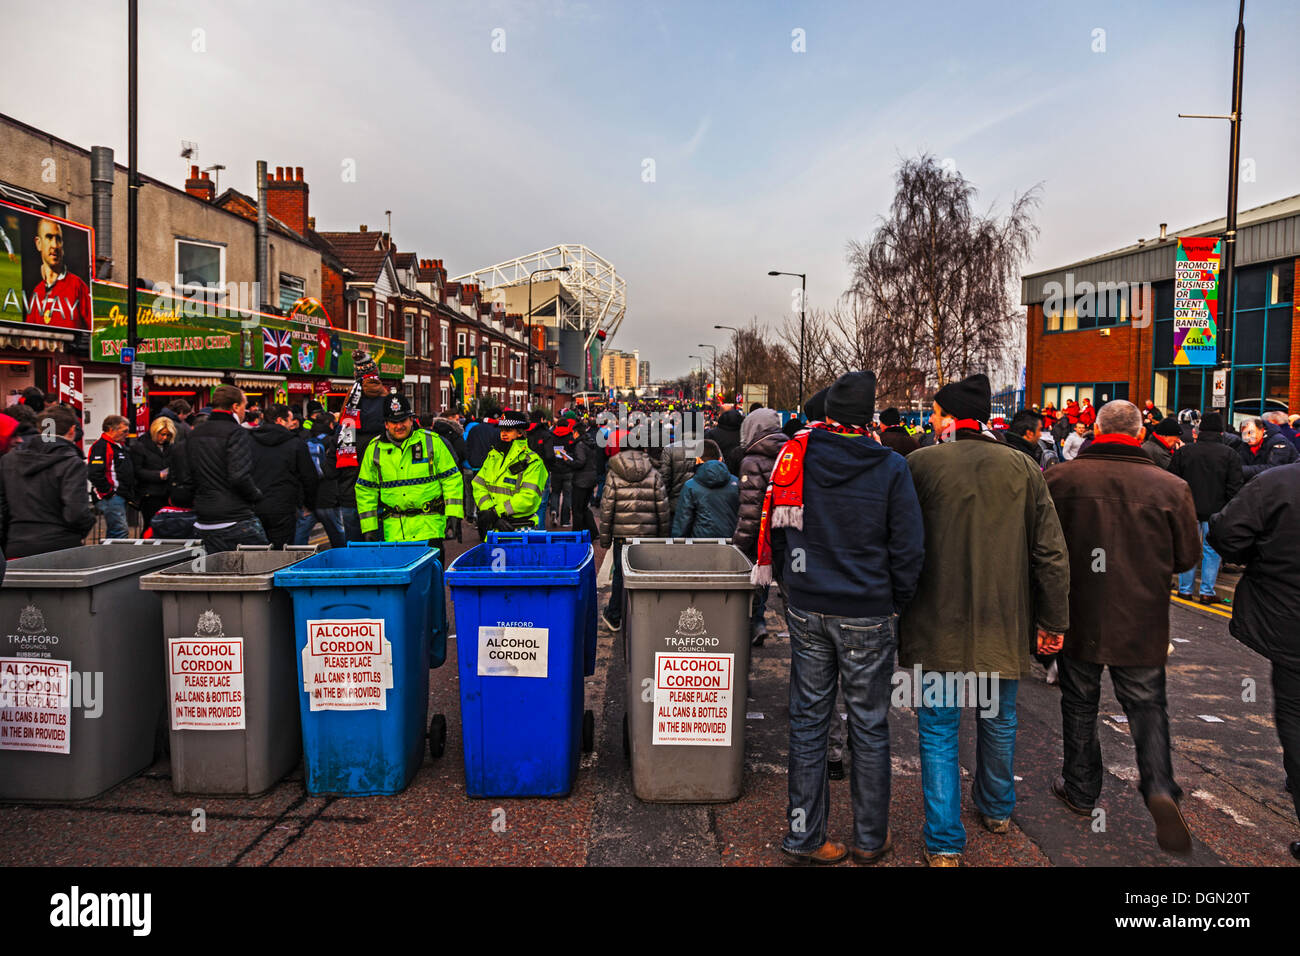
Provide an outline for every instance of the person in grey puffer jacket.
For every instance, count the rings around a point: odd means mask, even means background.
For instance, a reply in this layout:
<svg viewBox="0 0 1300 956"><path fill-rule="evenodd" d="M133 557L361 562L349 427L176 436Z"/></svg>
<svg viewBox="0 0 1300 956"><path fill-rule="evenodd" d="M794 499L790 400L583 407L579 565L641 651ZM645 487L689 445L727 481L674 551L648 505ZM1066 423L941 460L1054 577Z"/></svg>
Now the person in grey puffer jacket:
<svg viewBox="0 0 1300 956"><path fill-rule="evenodd" d="M675 514L680 495L685 485L693 476L696 468L696 459L702 455L703 447L703 437L696 433L683 435L682 439L674 442L664 448L659 469L667 493L670 518Z"/></svg>
<svg viewBox="0 0 1300 956"><path fill-rule="evenodd" d="M752 560L756 557L758 533L764 496L778 456L788 439L781 427L780 414L772 409L761 407L744 418L741 430L741 447L744 451L739 466L740 505L736 531L731 541ZM770 585L755 586L751 607L751 642L756 646L762 646L767 633L765 618Z"/></svg>
<svg viewBox="0 0 1300 956"><path fill-rule="evenodd" d="M670 529L667 497L664 482L645 449L634 448L623 450L609 460L607 478L600 505L601 546L612 549L613 572L610 599L603 615L605 624L611 631L621 628L623 604L623 579L621 565L621 552L624 539L630 537L666 537Z"/></svg>

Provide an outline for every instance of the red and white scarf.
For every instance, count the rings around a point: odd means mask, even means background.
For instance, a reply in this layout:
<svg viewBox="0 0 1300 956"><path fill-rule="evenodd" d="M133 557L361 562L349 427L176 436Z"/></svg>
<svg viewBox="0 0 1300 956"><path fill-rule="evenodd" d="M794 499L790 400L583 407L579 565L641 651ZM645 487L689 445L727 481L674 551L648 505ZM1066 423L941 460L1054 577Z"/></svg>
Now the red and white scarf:
<svg viewBox="0 0 1300 956"><path fill-rule="evenodd" d="M803 470L809 437L814 429L845 435L872 435L868 427L811 422L784 445L778 456L764 496L757 542L757 559L751 574L751 582L756 585L770 585L773 579L771 536L771 528L779 527L803 528Z"/></svg>

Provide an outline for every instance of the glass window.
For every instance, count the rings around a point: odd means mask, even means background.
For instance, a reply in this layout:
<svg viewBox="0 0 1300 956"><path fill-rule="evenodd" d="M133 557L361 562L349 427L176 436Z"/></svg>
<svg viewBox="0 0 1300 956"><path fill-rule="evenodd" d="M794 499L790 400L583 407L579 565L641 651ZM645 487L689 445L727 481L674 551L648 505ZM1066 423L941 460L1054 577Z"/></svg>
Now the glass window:
<svg viewBox="0 0 1300 956"><path fill-rule="evenodd" d="M1265 299L1267 271L1264 266L1238 270L1234 278L1236 301L1237 310L1257 308L1265 306Z"/></svg>
<svg viewBox="0 0 1300 956"><path fill-rule="evenodd" d="M1266 390L1265 394L1266 406L1265 411L1275 410L1282 411L1288 411L1290 368L1286 367L1265 369L1265 376Z"/></svg>
<svg viewBox="0 0 1300 956"><path fill-rule="evenodd" d="M457 333L457 357L466 357L466 333L462 331Z"/></svg>
<svg viewBox="0 0 1300 956"><path fill-rule="evenodd" d="M381 336L387 336L387 331L385 327L385 304L377 300L375 302L375 325L374 323L375 334Z"/></svg>
<svg viewBox="0 0 1300 956"><path fill-rule="evenodd" d="M1156 282L1153 287L1155 308L1155 319L1171 319L1174 314L1174 283L1170 281Z"/></svg>
<svg viewBox="0 0 1300 956"><path fill-rule="evenodd" d="M1288 306L1267 309L1267 334L1265 363L1274 363L1289 364L1290 358L1292 323L1292 308Z"/></svg>
<svg viewBox="0 0 1300 956"><path fill-rule="evenodd" d="M1094 397L1094 388L1091 386L1078 386L1076 399L1081 406L1085 398L1095 405Z"/></svg>
<svg viewBox="0 0 1300 956"><path fill-rule="evenodd" d="M1060 307L1051 308L1045 303L1044 307L1045 323L1046 321L1045 330L1051 332L1060 331L1061 322Z"/></svg>
<svg viewBox="0 0 1300 956"><path fill-rule="evenodd" d="M305 280L300 277L285 273L279 273L279 308L286 313L290 311L296 302L305 296Z"/></svg>
<svg viewBox="0 0 1300 956"><path fill-rule="evenodd" d="M358 332L364 334L369 334L369 300L365 298L359 298L356 303L357 327Z"/></svg>
<svg viewBox="0 0 1300 956"><path fill-rule="evenodd" d="M1235 350L1233 354L1234 364L1255 364L1262 360L1262 354L1264 331L1264 310L1257 309L1237 313L1234 317L1235 321L1233 333L1235 342Z"/></svg>
<svg viewBox="0 0 1300 956"><path fill-rule="evenodd" d="M1064 385L1060 387L1060 401L1057 408L1062 408L1072 400L1077 400L1077 391L1076 386L1070 385L1068 386Z"/></svg>
<svg viewBox="0 0 1300 956"><path fill-rule="evenodd" d="M1062 320L1061 331L1069 331L1076 330L1079 326L1077 314L1073 306L1065 311Z"/></svg>
<svg viewBox="0 0 1300 956"><path fill-rule="evenodd" d="M415 355L415 326L416 318L414 312L406 312L404 316L404 331L407 354L412 356Z"/></svg>
<svg viewBox="0 0 1300 956"><path fill-rule="evenodd" d="M1174 324L1172 320L1166 321L1157 321L1155 325L1153 349L1154 364L1158 367L1172 366L1173 354L1173 328Z"/></svg>
<svg viewBox="0 0 1300 956"><path fill-rule="evenodd" d="M1180 370L1177 374L1175 405L1169 410L1175 414L1184 409L1191 408L1200 409L1202 400L1203 373L1199 371L1192 371Z"/></svg>
<svg viewBox="0 0 1300 956"><path fill-rule="evenodd" d="M1251 368L1238 368L1234 370L1234 383L1233 394L1235 411L1257 414L1261 411L1260 403L1263 396L1263 369L1258 367Z"/></svg>
<svg viewBox="0 0 1300 956"><path fill-rule="evenodd" d="M1287 262L1272 266L1270 271L1268 293L1268 304L1292 303L1293 299L1294 279L1294 259Z"/></svg>
<svg viewBox="0 0 1300 956"><path fill-rule="evenodd" d="M1059 388L1055 386L1045 386L1043 389L1043 406L1050 404L1059 408Z"/></svg>
<svg viewBox="0 0 1300 956"><path fill-rule="evenodd" d="M196 296L214 290L224 289L224 249L220 246L181 240L176 240L176 286L178 291L187 296Z"/></svg>
<svg viewBox="0 0 1300 956"><path fill-rule="evenodd" d="M450 347L449 338L449 324L444 322L440 324L440 358L441 364L445 365L449 364L449 351Z"/></svg>
<svg viewBox="0 0 1300 956"><path fill-rule="evenodd" d="M1168 406L1169 389L1172 373L1165 371L1157 371L1154 376L1153 401L1157 408L1163 412Z"/></svg>

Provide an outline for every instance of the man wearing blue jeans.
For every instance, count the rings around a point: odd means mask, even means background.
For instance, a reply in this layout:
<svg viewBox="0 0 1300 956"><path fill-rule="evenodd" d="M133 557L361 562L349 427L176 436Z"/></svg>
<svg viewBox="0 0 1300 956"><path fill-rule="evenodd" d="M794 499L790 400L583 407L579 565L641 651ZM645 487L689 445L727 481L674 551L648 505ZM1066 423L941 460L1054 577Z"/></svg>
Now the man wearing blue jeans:
<svg viewBox="0 0 1300 956"><path fill-rule="evenodd" d="M791 638L788 829L780 848L793 862L832 864L845 859L851 848L826 838L829 803L828 744L838 683L842 687L852 759L850 790L854 821L851 850L856 863L874 864L893 848L889 829L890 765L889 697L897 640L897 612L911 602L923 561L923 535L918 502L904 459L876 441L866 428L874 413L875 375L867 371L843 375L827 392L825 422L815 422L783 447L764 499L753 584L767 585L778 570L788 598L786 613Z"/></svg>
<svg viewBox="0 0 1300 956"><path fill-rule="evenodd" d="M1223 422L1221 413L1211 412L1203 417L1194 443L1183 445L1175 451L1169 465L1170 472L1183 479L1191 489L1199 524L1202 547L1200 602L1207 605L1219 602L1215 589L1221 559L1208 540L1208 524L1211 516L1223 510L1243 486L1242 460L1239 454L1222 440ZM1178 593L1185 598L1193 597L1196 568L1178 574Z"/></svg>
<svg viewBox="0 0 1300 956"><path fill-rule="evenodd" d="M917 712L925 814L924 855L929 866L959 866L967 837L961 819L961 771L958 753L958 736L962 709L973 710L977 724L977 748L971 796L983 826L993 833L1008 833L1015 803L1014 758L1018 680L1028 673L1036 634L1039 653L1059 653L1069 621L1070 564L1060 523L1040 467L1032 458L993 437L986 425L992 409L988 377L978 374L940 388L934 397L931 421L938 443L912 452L906 459L920 504L925 532L924 564L915 598L900 618L899 663L913 670L911 701Z"/></svg>
<svg viewBox="0 0 1300 956"><path fill-rule="evenodd" d="M130 534L126 513L127 502L134 496L134 480L132 460L123 444L129 429L127 420L121 415L108 415L102 421L103 435L91 445L88 454L88 467L87 476L95 492L97 510L104 516L106 527L105 538L126 538Z"/></svg>

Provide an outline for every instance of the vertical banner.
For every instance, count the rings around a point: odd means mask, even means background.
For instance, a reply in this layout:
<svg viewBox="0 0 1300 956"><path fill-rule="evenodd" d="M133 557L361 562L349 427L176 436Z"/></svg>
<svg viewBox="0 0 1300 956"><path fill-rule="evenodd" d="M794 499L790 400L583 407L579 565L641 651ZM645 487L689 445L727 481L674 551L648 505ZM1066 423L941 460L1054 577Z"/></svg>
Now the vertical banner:
<svg viewBox="0 0 1300 956"><path fill-rule="evenodd" d="M80 411L84 410L84 374L82 366L60 365L57 369L58 401Z"/></svg>
<svg viewBox="0 0 1300 956"><path fill-rule="evenodd" d="M1218 280L1221 252L1221 240L1216 237L1179 238L1175 265L1174 338L1174 366L1211 366L1217 363L1217 326L1219 309Z"/></svg>

